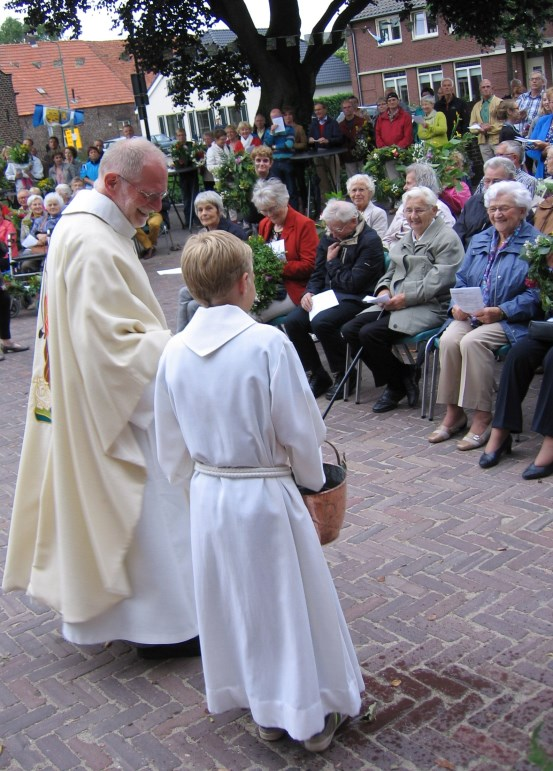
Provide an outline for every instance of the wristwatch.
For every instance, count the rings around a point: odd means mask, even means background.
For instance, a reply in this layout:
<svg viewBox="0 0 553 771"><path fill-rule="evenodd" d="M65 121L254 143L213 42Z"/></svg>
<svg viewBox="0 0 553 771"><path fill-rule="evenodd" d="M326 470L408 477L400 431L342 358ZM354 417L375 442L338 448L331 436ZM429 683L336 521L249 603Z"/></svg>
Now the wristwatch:
<svg viewBox="0 0 553 771"><path fill-rule="evenodd" d="M500 308L500 314L501 312L500 321L507 320L507 315L504 310Z"/></svg>

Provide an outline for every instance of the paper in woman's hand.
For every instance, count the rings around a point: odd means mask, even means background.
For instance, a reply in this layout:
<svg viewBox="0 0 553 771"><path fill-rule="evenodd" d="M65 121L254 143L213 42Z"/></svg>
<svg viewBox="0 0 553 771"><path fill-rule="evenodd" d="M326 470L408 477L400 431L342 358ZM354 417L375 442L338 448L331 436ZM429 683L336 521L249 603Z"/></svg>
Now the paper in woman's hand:
<svg viewBox="0 0 553 771"><path fill-rule="evenodd" d="M451 297L454 304L460 308L464 313L471 314L484 308L484 302L482 292L480 287L463 287L459 288L451 288Z"/></svg>

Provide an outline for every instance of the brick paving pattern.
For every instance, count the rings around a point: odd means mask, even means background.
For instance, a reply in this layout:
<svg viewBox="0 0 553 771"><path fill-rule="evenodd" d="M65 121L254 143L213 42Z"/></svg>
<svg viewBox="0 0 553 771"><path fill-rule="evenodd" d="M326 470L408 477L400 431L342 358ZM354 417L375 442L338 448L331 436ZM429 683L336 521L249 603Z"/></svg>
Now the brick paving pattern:
<svg viewBox="0 0 553 771"><path fill-rule="evenodd" d="M327 753L316 757L288 739L269 745L259 741L248 713L240 709L213 717L206 712L200 659L156 663L138 660L132 647L122 642L80 649L62 640L56 615L18 592L0 596L0 769L84 769L99 770L245 769L469 769L473 771L535 770L528 758L531 731L542 722L541 744L553 757L553 530L552 481L524 482L520 473L535 456L541 438L526 430L511 456L486 473L477 466L479 451L459 453L452 442L433 447L425 440L433 425L405 407L378 417L370 409L376 393L370 375L363 376L362 404L338 402L327 417L328 435L348 457L348 511L340 539L325 550L364 673L367 688L362 715L377 702L376 721L361 717L346 724ZM3 399L0 446L3 467L0 488L0 545L4 562L10 511L15 486L32 357L27 353L7 356L0 366ZM180 251L169 251L161 238L158 256L144 264L170 323L174 325L179 276L158 276L157 269L178 266ZM25 310L13 323L13 338L31 344L37 317ZM524 409L528 427L538 387L534 385ZM173 239L182 245L187 234L175 229Z"/></svg>

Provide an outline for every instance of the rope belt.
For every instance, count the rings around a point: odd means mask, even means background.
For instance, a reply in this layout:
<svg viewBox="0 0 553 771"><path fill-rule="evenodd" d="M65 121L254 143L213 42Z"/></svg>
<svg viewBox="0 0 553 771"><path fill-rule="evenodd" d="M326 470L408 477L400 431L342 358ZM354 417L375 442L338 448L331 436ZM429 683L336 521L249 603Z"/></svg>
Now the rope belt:
<svg viewBox="0 0 553 771"><path fill-rule="evenodd" d="M245 479L248 478L266 478L291 476L291 469L287 466L265 467L220 467L208 465L197 461L195 463L195 470L203 474L216 477Z"/></svg>

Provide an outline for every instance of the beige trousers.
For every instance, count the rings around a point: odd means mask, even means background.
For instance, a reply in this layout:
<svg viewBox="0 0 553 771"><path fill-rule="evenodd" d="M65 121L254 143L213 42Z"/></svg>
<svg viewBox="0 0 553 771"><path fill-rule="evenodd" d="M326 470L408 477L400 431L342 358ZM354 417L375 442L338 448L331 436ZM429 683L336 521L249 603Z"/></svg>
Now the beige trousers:
<svg viewBox="0 0 553 771"><path fill-rule="evenodd" d="M340 159L338 154L320 157L315 156L314 161L317 174L319 178L321 198L321 205L323 209L327 202L324 196L340 190Z"/></svg>
<svg viewBox="0 0 553 771"><path fill-rule="evenodd" d="M509 341L500 323L486 324L473 329L468 321L460 321L454 320L448 327L440 339L440 375L436 402L443 404L456 404L464 408L473 409L491 412L494 381L495 357L493 352Z"/></svg>

